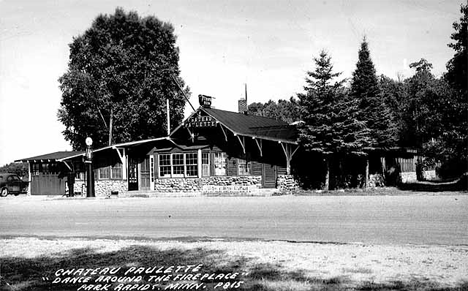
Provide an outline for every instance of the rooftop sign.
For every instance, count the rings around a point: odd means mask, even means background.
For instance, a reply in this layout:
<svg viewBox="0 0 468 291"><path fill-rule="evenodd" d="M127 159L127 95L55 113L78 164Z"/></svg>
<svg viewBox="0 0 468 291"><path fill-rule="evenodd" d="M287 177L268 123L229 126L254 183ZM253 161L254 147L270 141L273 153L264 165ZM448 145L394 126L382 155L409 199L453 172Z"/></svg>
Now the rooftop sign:
<svg viewBox="0 0 468 291"><path fill-rule="evenodd" d="M209 96L200 94L201 95L198 95L200 107L201 106L205 108L211 108L212 100L214 97Z"/></svg>

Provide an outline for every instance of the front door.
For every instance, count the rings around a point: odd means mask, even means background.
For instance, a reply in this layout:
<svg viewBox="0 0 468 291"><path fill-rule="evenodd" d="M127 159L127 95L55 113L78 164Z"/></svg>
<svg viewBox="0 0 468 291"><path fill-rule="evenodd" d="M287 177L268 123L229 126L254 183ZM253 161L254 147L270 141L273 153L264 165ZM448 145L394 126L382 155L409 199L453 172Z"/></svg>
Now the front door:
<svg viewBox="0 0 468 291"><path fill-rule="evenodd" d="M263 164L262 175L262 187L265 188L276 188L276 180L277 176L276 171L276 166L267 164Z"/></svg>
<svg viewBox="0 0 468 291"><path fill-rule="evenodd" d="M135 158L129 157L128 168L128 187L129 191L139 190L138 177L138 160Z"/></svg>
<svg viewBox="0 0 468 291"><path fill-rule="evenodd" d="M148 155L142 162L141 165L141 181L140 190L150 190L151 187L150 182L150 159Z"/></svg>

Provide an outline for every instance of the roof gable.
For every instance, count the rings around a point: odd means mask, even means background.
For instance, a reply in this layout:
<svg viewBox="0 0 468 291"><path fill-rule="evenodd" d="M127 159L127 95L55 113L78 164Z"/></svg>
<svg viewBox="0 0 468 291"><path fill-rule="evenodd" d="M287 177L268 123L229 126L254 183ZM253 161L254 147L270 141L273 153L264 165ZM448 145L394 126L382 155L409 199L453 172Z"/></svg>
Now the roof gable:
<svg viewBox="0 0 468 291"><path fill-rule="evenodd" d="M281 141L293 143L297 143L297 130L295 126L290 125L284 121L260 116L252 115L211 108L205 108L201 107L189 117L185 121L171 133L171 137L176 132L193 117L198 114L203 113L212 117L223 126L233 132L234 134L248 136Z"/></svg>

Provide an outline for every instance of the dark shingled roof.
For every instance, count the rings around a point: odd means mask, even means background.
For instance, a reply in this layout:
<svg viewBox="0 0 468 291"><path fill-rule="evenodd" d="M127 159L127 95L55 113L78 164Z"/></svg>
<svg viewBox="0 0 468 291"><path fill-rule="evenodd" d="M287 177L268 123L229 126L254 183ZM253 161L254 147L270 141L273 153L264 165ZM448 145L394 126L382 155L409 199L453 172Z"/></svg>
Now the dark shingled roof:
<svg viewBox="0 0 468 291"><path fill-rule="evenodd" d="M201 110L213 117L234 133L241 135L251 136L288 142L296 142L298 135L296 127L289 124L283 121L270 118L234 112L211 108L201 108Z"/></svg>
<svg viewBox="0 0 468 291"><path fill-rule="evenodd" d="M43 155L27 158L17 160L14 162L20 162L37 161L42 160L47 161L45 160L51 161L55 161L73 156L79 155L85 153L81 151L59 151L57 152L51 153Z"/></svg>

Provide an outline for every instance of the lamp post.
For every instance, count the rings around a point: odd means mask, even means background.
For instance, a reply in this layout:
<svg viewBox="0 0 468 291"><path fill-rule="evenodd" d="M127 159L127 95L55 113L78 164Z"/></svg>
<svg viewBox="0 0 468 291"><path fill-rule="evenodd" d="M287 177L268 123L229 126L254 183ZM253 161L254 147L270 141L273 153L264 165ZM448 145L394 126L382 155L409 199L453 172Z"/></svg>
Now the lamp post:
<svg viewBox="0 0 468 291"><path fill-rule="evenodd" d="M93 143L92 139L88 136L85 141L87 148L86 147L85 159L84 163L86 164L87 178L87 197L95 197L94 184L94 179L92 163L92 149L91 147Z"/></svg>

